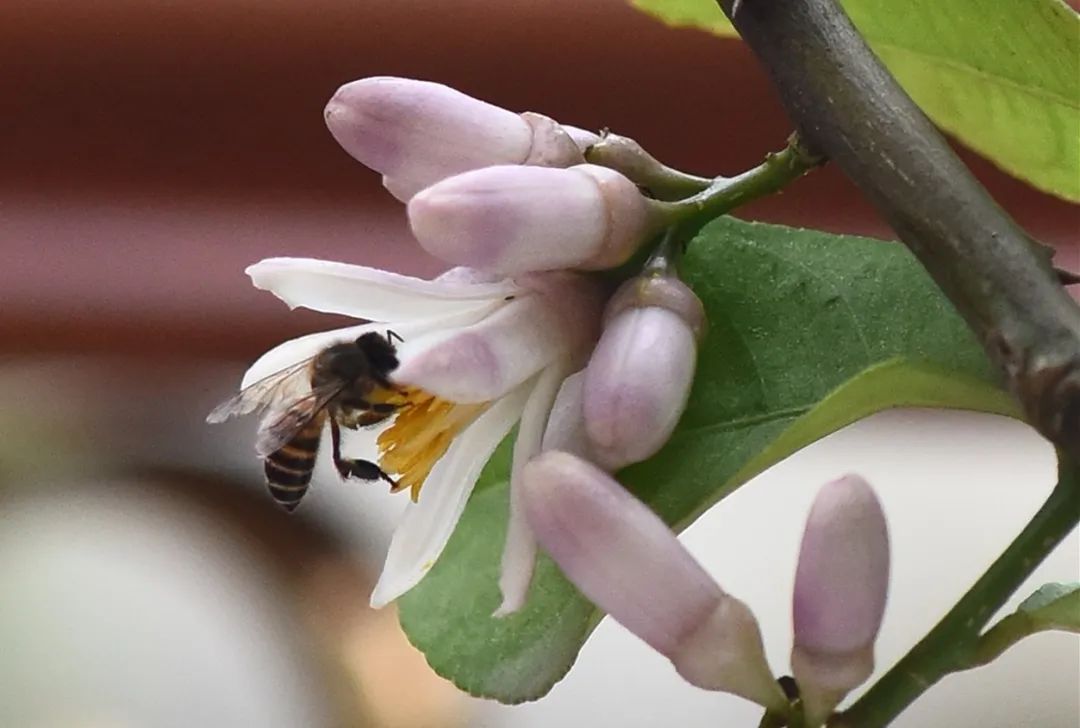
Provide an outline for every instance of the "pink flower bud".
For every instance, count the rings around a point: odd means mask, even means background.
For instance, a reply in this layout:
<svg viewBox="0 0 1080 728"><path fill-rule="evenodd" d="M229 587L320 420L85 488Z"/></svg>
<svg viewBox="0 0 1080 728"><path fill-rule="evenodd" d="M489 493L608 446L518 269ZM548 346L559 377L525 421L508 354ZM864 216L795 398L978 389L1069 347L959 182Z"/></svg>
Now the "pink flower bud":
<svg viewBox="0 0 1080 728"><path fill-rule="evenodd" d="M887 595L889 571L889 547L886 521L879 502L870 486L858 476L850 475L825 485L817 496L806 524L798 563L793 603L794 643L791 659L793 674L799 686L809 725L820 725L849 691L866 680L872 672L874 664L873 646L882 620Z"/></svg>
<svg viewBox="0 0 1080 728"><path fill-rule="evenodd" d="M594 460L612 471L645 459L656 453L669 439L686 406L694 376L697 354L697 338L704 325L704 311L701 303L687 286L674 277L662 275L632 279L623 285L609 304L604 331L587 367L583 392L583 417Z"/></svg>
<svg viewBox="0 0 1080 728"><path fill-rule="evenodd" d="M700 687L734 693L769 707L781 708L787 704L766 663L756 620L745 604L723 592L680 543L663 521L604 472L576 456L551 450L533 459L522 471L522 498L527 519L538 541L584 595L668 659L686 680Z"/></svg>
<svg viewBox="0 0 1080 728"><path fill-rule="evenodd" d="M566 166L584 161L574 140L553 120L535 113L518 114L487 103L437 83L393 77L372 77L348 83L338 90L325 109L325 119L331 134L351 156L384 175L384 185L396 197L405 202L422 188L457 173L495 164L530 164Z"/></svg>
<svg viewBox="0 0 1080 728"><path fill-rule="evenodd" d="M566 268L597 269L611 268L625 262L659 227L658 213L632 182L613 170L592 165L580 165L566 169L519 166L493 166L453 176L420 192L408 204L408 215L414 235L428 252L448 262L503 274Z"/></svg>

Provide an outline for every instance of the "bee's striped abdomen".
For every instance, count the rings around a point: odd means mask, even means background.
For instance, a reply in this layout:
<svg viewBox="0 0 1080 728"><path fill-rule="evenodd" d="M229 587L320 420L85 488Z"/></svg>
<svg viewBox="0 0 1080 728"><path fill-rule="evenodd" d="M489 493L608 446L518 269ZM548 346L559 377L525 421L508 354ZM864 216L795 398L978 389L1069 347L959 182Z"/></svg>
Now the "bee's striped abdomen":
<svg viewBox="0 0 1080 728"><path fill-rule="evenodd" d="M308 489L316 459L325 418L325 412L320 412L288 443L268 456L264 462L264 467L268 488L275 501L289 511L294 510Z"/></svg>

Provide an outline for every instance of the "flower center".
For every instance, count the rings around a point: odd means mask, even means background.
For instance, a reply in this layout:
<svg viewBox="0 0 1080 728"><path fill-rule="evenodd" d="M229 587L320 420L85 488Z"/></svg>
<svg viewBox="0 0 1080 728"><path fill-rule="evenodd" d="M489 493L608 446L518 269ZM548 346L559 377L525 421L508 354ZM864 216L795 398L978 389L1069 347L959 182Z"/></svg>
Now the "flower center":
<svg viewBox="0 0 1080 728"><path fill-rule="evenodd" d="M408 488L414 503L418 500L421 489L433 466L445 453L453 439L469 425L488 407L488 403L472 404L460 404L444 400L417 388L407 388L405 395L408 403L398 411L392 424L380 434L377 440L380 466L388 472L396 474L398 485L395 492Z"/></svg>

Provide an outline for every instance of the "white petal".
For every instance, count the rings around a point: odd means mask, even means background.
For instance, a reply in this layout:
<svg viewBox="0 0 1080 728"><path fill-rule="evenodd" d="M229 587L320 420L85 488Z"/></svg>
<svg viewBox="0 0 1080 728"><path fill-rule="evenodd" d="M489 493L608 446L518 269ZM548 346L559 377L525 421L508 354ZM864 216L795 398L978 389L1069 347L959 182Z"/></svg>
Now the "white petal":
<svg viewBox="0 0 1080 728"><path fill-rule="evenodd" d="M450 401L468 403L491 401L504 395L534 375L567 349L569 336L561 325L562 321L544 296L525 295L504 306L490 316L472 326L455 330L444 330L404 342L400 348L401 366L395 374L396 381L416 386Z"/></svg>
<svg viewBox="0 0 1080 728"><path fill-rule="evenodd" d="M300 361L310 358L331 345L353 340L362 334L372 331L384 333L389 329L406 341L420 338L432 332L470 326L504 304L501 300L487 302L482 306L456 312L450 315L398 323L370 323L311 334L284 342L261 356L246 372L241 383L241 389Z"/></svg>
<svg viewBox="0 0 1080 728"><path fill-rule="evenodd" d="M292 308L299 307L374 321L407 321L433 317L470 309L519 293L519 287L508 279L493 283L463 283L452 280L425 280L372 268L316 259L294 258L270 258L248 267L246 271L257 288L271 292Z"/></svg>
<svg viewBox="0 0 1080 728"><path fill-rule="evenodd" d="M462 285L487 284L513 280L499 275L465 266L456 266L448 269L434 279L436 281Z"/></svg>
<svg viewBox="0 0 1080 728"><path fill-rule="evenodd" d="M496 402L462 433L453 442L445 455L436 463L421 492L418 502L408 505L394 533L383 570L371 596L371 607L380 608L399 597L418 583L435 563L453 532L479 475L491 454L519 418L531 387L529 383Z"/></svg>
<svg viewBox="0 0 1080 728"><path fill-rule="evenodd" d="M564 380L556 396L543 438L541 450L560 450L590 460L588 439L585 431L583 411L583 387L585 379L585 370L580 370Z"/></svg>
<svg viewBox="0 0 1080 728"><path fill-rule="evenodd" d="M540 452L542 439L556 395L568 371L565 362L557 362L541 373L525 405L514 447L510 488L510 507L506 539L502 557L499 583L503 598L502 603L493 616L502 617L518 611L525 603L535 565L537 542L527 522L521 495L521 469Z"/></svg>

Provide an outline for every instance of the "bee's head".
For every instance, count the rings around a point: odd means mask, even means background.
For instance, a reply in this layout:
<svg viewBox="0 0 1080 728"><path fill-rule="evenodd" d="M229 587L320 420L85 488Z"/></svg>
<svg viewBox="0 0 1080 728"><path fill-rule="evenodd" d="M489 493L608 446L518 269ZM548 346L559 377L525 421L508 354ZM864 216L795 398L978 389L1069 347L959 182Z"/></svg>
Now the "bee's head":
<svg viewBox="0 0 1080 728"><path fill-rule="evenodd" d="M369 364L367 356L352 342L346 342L328 347L314 360L314 374L316 379L332 381L352 381L368 374Z"/></svg>
<svg viewBox="0 0 1080 728"><path fill-rule="evenodd" d="M378 372L384 375L396 369L399 363L394 345L385 337L377 333L369 332L356 339L355 345L366 357L373 371Z"/></svg>

